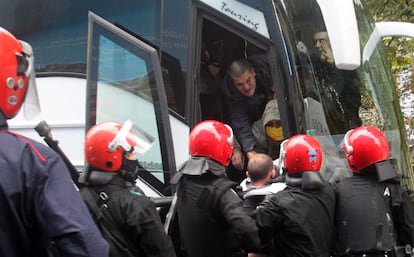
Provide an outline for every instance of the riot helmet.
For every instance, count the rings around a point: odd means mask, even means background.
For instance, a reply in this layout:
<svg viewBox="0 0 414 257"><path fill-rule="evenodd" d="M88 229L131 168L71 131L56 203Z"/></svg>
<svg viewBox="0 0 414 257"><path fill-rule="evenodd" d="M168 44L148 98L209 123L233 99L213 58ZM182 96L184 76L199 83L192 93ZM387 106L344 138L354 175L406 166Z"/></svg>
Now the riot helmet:
<svg viewBox="0 0 414 257"><path fill-rule="evenodd" d="M299 175L305 172L312 171L319 171L321 167L322 161L322 149L320 144L317 139L311 136L299 134L292 137L282 142L282 146L284 153L281 157L283 162L283 167L286 169L289 176L294 176Z"/></svg>
<svg viewBox="0 0 414 257"><path fill-rule="evenodd" d="M89 129L85 137L84 152L87 163L91 166L100 170L110 172L117 172L125 162L125 155L128 154L134 153L138 158L148 151L152 145L154 138L146 133L131 122L128 119L124 124L117 122L107 121L98 124Z"/></svg>
<svg viewBox="0 0 414 257"><path fill-rule="evenodd" d="M226 125L219 121L213 120L206 120L201 122L194 126L190 133L189 144L189 150L192 157L200 156L201 157L207 157L216 161L220 163L225 166L228 166L230 162L233 150L234 144L234 139L233 132L230 126Z"/></svg>
<svg viewBox="0 0 414 257"><path fill-rule="evenodd" d="M344 151L349 165L353 173L358 173L363 169L369 166L378 162L384 161L389 159L389 146L386 138L384 134L377 128L369 126L362 126L348 131L345 135L342 144L343 151Z"/></svg>
<svg viewBox="0 0 414 257"><path fill-rule="evenodd" d="M30 118L35 114L37 114L40 110L37 94L34 71L34 58L32 48L28 43L18 40L8 31L0 27L0 112L5 119L11 119L19 112L24 102L26 103L25 114L26 118Z"/></svg>

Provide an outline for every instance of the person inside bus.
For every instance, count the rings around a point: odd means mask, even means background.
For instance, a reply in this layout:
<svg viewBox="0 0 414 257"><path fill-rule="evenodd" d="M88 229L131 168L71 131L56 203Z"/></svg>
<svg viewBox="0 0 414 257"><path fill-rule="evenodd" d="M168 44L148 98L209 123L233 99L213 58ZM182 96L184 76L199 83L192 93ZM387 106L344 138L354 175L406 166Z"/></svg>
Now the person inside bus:
<svg viewBox="0 0 414 257"><path fill-rule="evenodd" d="M275 98L275 93L273 89L273 83L271 74L269 57L264 55L254 55L247 58L237 59L230 64L227 74L224 80L222 90L226 114L233 129L236 137L241 147L235 147L232 159L233 166L239 170L243 170L245 167L244 155L249 159L256 153L255 149L256 141L252 131L253 124L262 118L265 107L269 100Z"/></svg>
<svg viewBox="0 0 414 257"><path fill-rule="evenodd" d="M203 42L201 52L200 82L199 89L200 106L201 114L201 119L204 120L212 119L219 120L224 120L223 114L222 99L220 90L220 86L222 82L223 78L221 74L220 53L223 46L221 41L210 43L212 44L208 45Z"/></svg>
<svg viewBox="0 0 414 257"><path fill-rule="evenodd" d="M269 155L273 160L278 158L280 148L280 144L284 138L277 101L276 99L272 99L266 104L265 109L261 118L257 121L253 123L252 129L252 133L255 140L255 144L254 151L259 153L263 153Z"/></svg>
<svg viewBox="0 0 414 257"><path fill-rule="evenodd" d="M323 28L317 31L313 36L313 42L315 51L310 55L314 66L315 76L318 81L318 89L321 102L324 107L326 117L329 129L332 134L344 134L347 130L361 125L361 120L359 116L359 109L361 105L361 101L360 86L356 71L338 70L335 65L335 61L327 31Z"/></svg>

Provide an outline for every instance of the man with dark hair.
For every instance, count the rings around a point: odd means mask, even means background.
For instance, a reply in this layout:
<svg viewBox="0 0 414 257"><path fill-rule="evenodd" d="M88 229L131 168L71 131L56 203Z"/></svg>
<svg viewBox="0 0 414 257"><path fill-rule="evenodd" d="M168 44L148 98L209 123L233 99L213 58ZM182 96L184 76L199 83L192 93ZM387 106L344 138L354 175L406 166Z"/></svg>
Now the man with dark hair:
<svg viewBox="0 0 414 257"><path fill-rule="evenodd" d="M225 79L223 89L224 101L231 126L234 130L237 139L241 147L235 147L232 159L232 164L241 171L244 167L244 155L249 159L257 152L255 151L256 142L252 132L252 125L262 117L266 105L268 101L275 98L275 92L274 92L270 66L270 59L266 56L252 56L246 59L237 59L229 65L228 73Z"/></svg>

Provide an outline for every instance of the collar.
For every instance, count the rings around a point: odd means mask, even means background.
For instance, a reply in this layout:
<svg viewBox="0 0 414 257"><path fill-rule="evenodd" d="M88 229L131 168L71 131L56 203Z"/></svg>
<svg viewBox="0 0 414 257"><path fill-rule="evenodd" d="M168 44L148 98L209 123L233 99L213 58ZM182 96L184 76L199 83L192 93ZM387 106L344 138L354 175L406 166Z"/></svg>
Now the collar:
<svg viewBox="0 0 414 257"><path fill-rule="evenodd" d="M225 175L226 174L226 170L224 166L217 162L211 159L204 157L191 157L186 163L182 171L183 174L190 175L201 175L207 173L211 173L217 176Z"/></svg>

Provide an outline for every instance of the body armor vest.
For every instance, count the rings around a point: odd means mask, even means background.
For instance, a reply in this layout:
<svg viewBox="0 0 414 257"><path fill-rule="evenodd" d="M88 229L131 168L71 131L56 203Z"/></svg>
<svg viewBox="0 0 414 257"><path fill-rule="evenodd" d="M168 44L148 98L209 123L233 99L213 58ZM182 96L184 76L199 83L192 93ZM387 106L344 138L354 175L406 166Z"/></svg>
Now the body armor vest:
<svg viewBox="0 0 414 257"><path fill-rule="evenodd" d="M357 176L353 176L352 178L343 180L339 185L337 191L338 197L337 218L336 223L337 231L336 254L340 256L349 254L358 253L383 252L391 250L396 244L396 233L394 227L392 213L390 207L390 190L385 183L379 183L374 179Z"/></svg>

